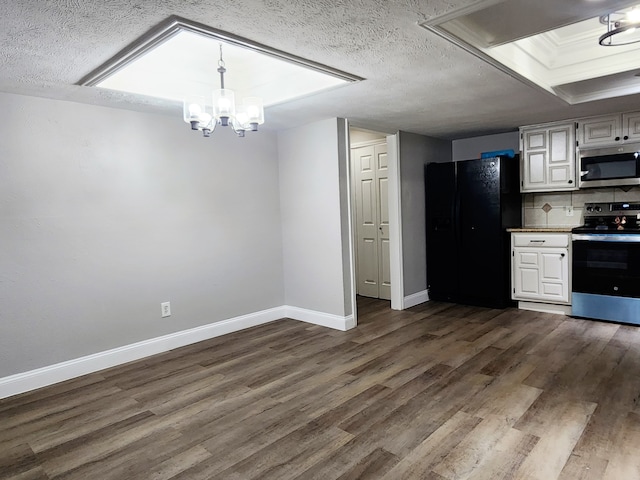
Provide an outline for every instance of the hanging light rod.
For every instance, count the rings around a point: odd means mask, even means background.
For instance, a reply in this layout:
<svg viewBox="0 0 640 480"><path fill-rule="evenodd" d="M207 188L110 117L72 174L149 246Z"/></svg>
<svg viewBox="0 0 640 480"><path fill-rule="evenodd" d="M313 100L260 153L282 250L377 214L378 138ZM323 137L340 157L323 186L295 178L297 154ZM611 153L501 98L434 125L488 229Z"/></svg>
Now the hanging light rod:
<svg viewBox="0 0 640 480"><path fill-rule="evenodd" d="M633 44L640 41L640 7L634 7L627 12L613 12L599 17L600 23L607 26L607 32L599 37L599 44L603 46L617 46Z"/></svg>
<svg viewBox="0 0 640 480"><path fill-rule="evenodd" d="M213 91L211 104L204 96L188 96L184 99L183 108L183 120L190 125L192 130L202 131L204 137L209 137L218 125L225 127L230 126L238 136L244 137L246 131L257 131L259 125L264 124L264 110L262 98L256 97L245 97L241 105L235 106L235 91L225 88L224 75L227 71L222 54L222 44L220 44L220 57L217 70L220 75L220 89Z"/></svg>

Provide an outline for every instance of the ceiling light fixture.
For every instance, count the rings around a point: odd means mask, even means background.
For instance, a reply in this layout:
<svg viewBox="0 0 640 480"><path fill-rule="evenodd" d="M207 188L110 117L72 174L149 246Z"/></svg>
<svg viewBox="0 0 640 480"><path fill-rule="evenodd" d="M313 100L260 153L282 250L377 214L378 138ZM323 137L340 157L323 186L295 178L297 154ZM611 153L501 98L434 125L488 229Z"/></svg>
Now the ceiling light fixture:
<svg viewBox="0 0 640 480"><path fill-rule="evenodd" d="M599 44L605 46L616 46L632 44L640 41L640 7L635 7L625 13L621 12L613 12L600 17L600 23L607 26L607 32L599 38Z"/></svg>
<svg viewBox="0 0 640 480"><path fill-rule="evenodd" d="M245 137L245 131L257 131L259 125L264 124L264 110L262 98L256 97L248 97L244 98L241 105L235 105L235 91L225 88L224 75L226 71L225 63L222 56L222 44L220 44L220 57L217 70L220 75L220 89L213 91L211 101L205 97L199 96L189 96L184 99L183 113L184 121L190 125L192 130L202 131L204 137L209 137L217 125L230 126L238 136Z"/></svg>

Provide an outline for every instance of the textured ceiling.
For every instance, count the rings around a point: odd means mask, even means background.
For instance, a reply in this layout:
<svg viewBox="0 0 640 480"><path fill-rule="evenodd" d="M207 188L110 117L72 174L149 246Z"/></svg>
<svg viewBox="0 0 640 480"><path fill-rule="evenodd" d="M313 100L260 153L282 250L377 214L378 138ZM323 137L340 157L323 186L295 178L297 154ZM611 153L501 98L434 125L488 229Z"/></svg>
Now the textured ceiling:
<svg viewBox="0 0 640 480"><path fill-rule="evenodd" d="M267 109L267 128L283 128L327 117L343 117L360 127L387 132L401 130L452 139L512 130L521 125L610 112L640 109L640 95L571 106L549 94L522 83L423 28L418 24L478 2L470 0L295 0L245 0L241 2L189 0L154 1L132 0L0 0L0 91L32 95L181 116L181 105L150 98L74 85L83 77L158 24L173 15L197 22L363 77L365 81Z"/></svg>

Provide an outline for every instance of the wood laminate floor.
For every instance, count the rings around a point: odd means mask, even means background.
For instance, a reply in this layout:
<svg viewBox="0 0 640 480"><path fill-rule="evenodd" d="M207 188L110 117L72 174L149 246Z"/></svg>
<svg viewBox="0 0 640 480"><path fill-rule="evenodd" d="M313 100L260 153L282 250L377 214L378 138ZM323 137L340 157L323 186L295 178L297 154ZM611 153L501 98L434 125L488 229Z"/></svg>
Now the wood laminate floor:
<svg viewBox="0 0 640 480"><path fill-rule="evenodd" d="M360 298L358 328L345 333L286 319L201 343L0 401L0 478L18 480L55 479L107 480L156 479L299 479L303 480L360 479L444 479L640 480L640 328L513 309L497 310L430 302L403 312L390 311L388 302Z"/></svg>

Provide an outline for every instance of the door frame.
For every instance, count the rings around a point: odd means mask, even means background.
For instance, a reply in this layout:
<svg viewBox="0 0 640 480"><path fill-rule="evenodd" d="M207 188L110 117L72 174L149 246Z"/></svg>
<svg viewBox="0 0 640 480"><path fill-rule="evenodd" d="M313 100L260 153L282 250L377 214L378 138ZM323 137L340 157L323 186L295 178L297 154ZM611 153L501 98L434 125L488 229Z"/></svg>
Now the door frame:
<svg viewBox="0 0 640 480"><path fill-rule="evenodd" d="M389 229L391 284L391 308L395 310L404 310L404 281L403 266L402 229L401 180L399 160L400 156L398 137L398 132L387 136L387 148L389 195Z"/></svg>
<svg viewBox="0 0 640 480"><path fill-rule="evenodd" d="M389 211L389 235L391 290L391 308L395 310L404 310L404 290L402 256L402 246L401 186L399 162L399 151L398 132L391 134L386 134L389 189L388 193ZM353 187L353 163L351 157L351 149L363 146L382 143L378 140L351 144L349 134L348 149L348 166L347 170L349 177L347 182L349 190L349 223L351 227L351 263L350 267L352 274L351 282L352 302L352 309L354 313L354 318L357 319L356 310L356 292L357 288L356 275L357 270L356 259L356 250L357 242L355 201ZM367 127L356 127L346 121L348 134L351 127L367 129Z"/></svg>

